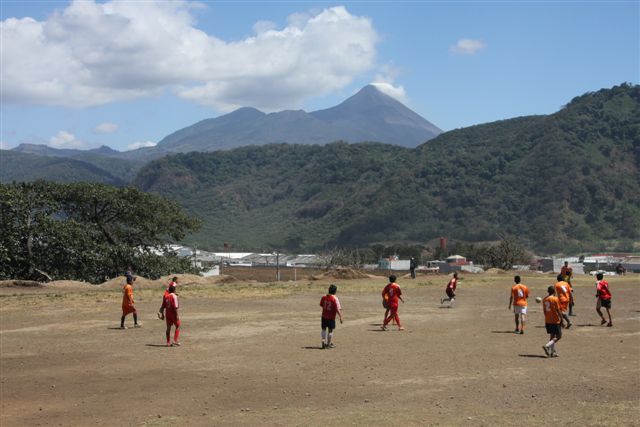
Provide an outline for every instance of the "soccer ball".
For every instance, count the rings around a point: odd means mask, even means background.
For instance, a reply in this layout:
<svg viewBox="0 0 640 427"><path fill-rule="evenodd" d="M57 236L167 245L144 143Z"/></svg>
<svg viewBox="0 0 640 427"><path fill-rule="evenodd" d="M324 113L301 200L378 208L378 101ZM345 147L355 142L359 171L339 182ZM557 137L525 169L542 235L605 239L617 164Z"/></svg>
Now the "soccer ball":
<svg viewBox="0 0 640 427"><path fill-rule="evenodd" d="M535 299L537 303L539 303L543 300L542 299L541 297L536 297L536 299Z"/></svg>

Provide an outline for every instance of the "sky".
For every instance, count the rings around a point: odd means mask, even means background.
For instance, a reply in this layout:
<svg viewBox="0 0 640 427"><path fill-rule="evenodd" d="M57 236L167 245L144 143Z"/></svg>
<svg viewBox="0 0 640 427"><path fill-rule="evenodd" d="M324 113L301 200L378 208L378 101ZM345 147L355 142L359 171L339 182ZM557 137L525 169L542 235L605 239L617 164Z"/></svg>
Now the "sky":
<svg viewBox="0 0 640 427"><path fill-rule="evenodd" d="M208 118L216 117L247 105L268 112L295 109L313 111L335 106L369 83L375 85L445 131L517 116L554 113L576 96L625 82L640 83L640 1L368 1L346 2L288 1L92 1L62 1L0 0L0 148L9 149L23 143L45 144L57 148L91 149L104 145L123 151L156 144L170 133Z"/></svg>

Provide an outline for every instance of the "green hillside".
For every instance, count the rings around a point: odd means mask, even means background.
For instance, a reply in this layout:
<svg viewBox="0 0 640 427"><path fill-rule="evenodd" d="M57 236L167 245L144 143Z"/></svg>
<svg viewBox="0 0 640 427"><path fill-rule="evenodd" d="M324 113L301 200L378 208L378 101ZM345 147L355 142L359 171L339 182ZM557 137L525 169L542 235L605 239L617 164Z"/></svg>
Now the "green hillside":
<svg viewBox="0 0 640 427"><path fill-rule="evenodd" d="M120 186L132 181L138 171L144 162L124 159L118 159L89 152L80 154L72 158L66 157L56 157L17 152L10 150L0 150L0 182L16 182L33 181L40 179L62 183L81 182L94 182Z"/></svg>
<svg viewBox="0 0 640 427"><path fill-rule="evenodd" d="M447 132L415 149L374 143L355 144L337 143L321 146L275 145L242 148L226 152L180 154L158 160L143 168L134 182L142 189L171 197L203 220L203 229L189 241L202 247L219 248L228 241L236 249L268 250L273 248L302 251L336 245L364 246L377 242L422 242L441 235L468 241L491 241L504 232L518 236L529 246L541 252L565 252L601 248L607 243L640 239L640 86L623 85L578 97L554 115L516 118Z"/></svg>

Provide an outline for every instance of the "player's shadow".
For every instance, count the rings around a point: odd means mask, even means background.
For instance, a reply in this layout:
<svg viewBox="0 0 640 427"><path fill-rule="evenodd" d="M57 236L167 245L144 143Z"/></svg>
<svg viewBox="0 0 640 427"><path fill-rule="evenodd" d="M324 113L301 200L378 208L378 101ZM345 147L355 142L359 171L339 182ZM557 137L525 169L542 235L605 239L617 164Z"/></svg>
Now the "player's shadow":
<svg viewBox="0 0 640 427"><path fill-rule="evenodd" d="M502 331L491 331L491 333L500 334L514 334L516 333L512 330L504 330Z"/></svg>
<svg viewBox="0 0 640 427"><path fill-rule="evenodd" d="M586 324L574 324L574 326L581 327L593 327L600 326L602 325L598 325L589 323L584 323Z"/></svg>
<svg viewBox="0 0 640 427"><path fill-rule="evenodd" d="M520 357L533 358L542 358L546 359L547 357L547 356L535 354L521 354L517 355Z"/></svg>
<svg viewBox="0 0 640 427"><path fill-rule="evenodd" d="M165 348L168 346L165 344L145 344L145 346L150 347L160 347Z"/></svg>
<svg viewBox="0 0 640 427"><path fill-rule="evenodd" d="M310 350L322 350L324 349L320 346L305 346L301 348L303 349Z"/></svg>
<svg viewBox="0 0 640 427"><path fill-rule="evenodd" d="M106 329L113 330L127 330L120 327L109 327Z"/></svg>

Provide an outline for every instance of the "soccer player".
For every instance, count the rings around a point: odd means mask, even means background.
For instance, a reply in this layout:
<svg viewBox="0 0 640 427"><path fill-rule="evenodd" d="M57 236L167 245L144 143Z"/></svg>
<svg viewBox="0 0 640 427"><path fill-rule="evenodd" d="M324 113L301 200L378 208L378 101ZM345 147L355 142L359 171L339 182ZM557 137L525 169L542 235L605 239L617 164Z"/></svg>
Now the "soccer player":
<svg viewBox="0 0 640 427"><path fill-rule="evenodd" d="M168 289L163 306L164 312L162 318L165 318L166 322L166 343L167 347L172 346L180 346L179 338L181 323L178 312L179 308L179 304L178 297L175 292L175 286L171 285ZM170 339L172 326L175 326L175 330L173 344L172 344Z"/></svg>
<svg viewBox="0 0 640 427"><path fill-rule="evenodd" d="M387 300L389 315L385 315L381 329L386 331L386 326L392 319L396 322L399 331L403 331L404 329L401 324L398 314L398 309L399 301L405 302L403 301L401 287L396 283L396 275L392 275L388 277L390 283L386 285L382 292L382 297Z"/></svg>
<svg viewBox="0 0 640 427"><path fill-rule="evenodd" d="M571 300L571 286L566 282L565 282L563 277L560 273L557 277L557 282L555 285L555 292L559 301L560 306L563 318L567 323L566 328L569 329L572 325L567 314L569 304Z"/></svg>
<svg viewBox="0 0 640 427"><path fill-rule="evenodd" d="M178 277L176 276L177 277L173 277L171 281L165 291L163 295L162 303L158 312L158 318L162 320L164 317L165 302L167 297L169 294L169 289L172 285L176 289L178 285Z"/></svg>
<svg viewBox="0 0 640 427"><path fill-rule="evenodd" d="M571 281L573 276L573 272L572 268L568 265L568 261L564 261L564 265L561 269L560 273L563 277L563 280L569 284L571 291L569 305L568 304L569 311L568 316L574 316L573 311L574 303L573 292L574 292Z"/></svg>
<svg viewBox="0 0 640 427"><path fill-rule="evenodd" d="M525 320L527 309L527 299L529 295L529 291L527 286L521 283L521 277L517 275L514 278L515 285L511 289L511 294L508 308L510 311L513 303L513 309L515 316L515 333L524 334Z"/></svg>
<svg viewBox="0 0 640 427"><path fill-rule="evenodd" d="M454 272L452 279L448 283L445 290L447 297L441 298L441 305L446 301L450 301L449 307L452 308L456 297L455 291L457 287L458 277L458 273Z"/></svg>
<svg viewBox="0 0 640 427"><path fill-rule="evenodd" d="M596 298L597 298L596 310L598 314L601 318L601 325L607 324L608 327L613 327L612 320L610 311L611 307L611 298L612 296L609 290L609 285L607 281L603 279L603 274L598 272L596 276L597 280L596 286L597 286ZM609 319L608 324L601 311L601 307L605 307Z"/></svg>
<svg viewBox="0 0 640 427"><path fill-rule="evenodd" d="M127 282L123 288L122 314L121 321L120 329L126 329L124 324L125 318L129 313L133 313L134 327L140 327L139 323L138 325L137 311L135 307L133 295L133 285L134 279L130 277L127 278Z"/></svg>
<svg viewBox="0 0 640 427"><path fill-rule="evenodd" d="M340 302L336 296L337 288L336 284L331 284L326 295L322 297L319 304L322 308L321 325L322 349L327 349L334 348L336 344L332 343L333 333L336 325L334 320L337 314L342 325L343 321Z"/></svg>
<svg viewBox="0 0 640 427"><path fill-rule="evenodd" d="M542 346L545 353L548 357L557 357L558 354L554 345L562 338L563 314L560 307L559 299L555 296L555 286L548 286L548 296L544 298L542 302L545 319L545 326L547 331L550 335L550 340L547 344Z"/></svg>

